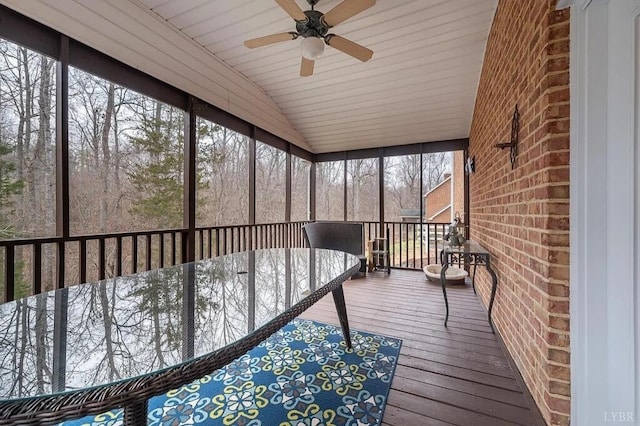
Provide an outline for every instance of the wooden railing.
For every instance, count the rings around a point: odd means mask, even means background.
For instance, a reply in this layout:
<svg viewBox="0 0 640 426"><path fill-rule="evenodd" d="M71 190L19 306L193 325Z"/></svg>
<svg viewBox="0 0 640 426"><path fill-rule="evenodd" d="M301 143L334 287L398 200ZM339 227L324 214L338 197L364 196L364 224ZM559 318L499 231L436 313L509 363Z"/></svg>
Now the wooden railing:
<svg viewBox="0 0 640 426"><path fill-rule="evenodd" d="M158 230L61 237L18 239L0 241L0 283L4 301L80 283L100 280L186 262L187 243L187 229L164 229ZM305 243L302 228L306 222L281 223L207 227L196 228L195 237L195 260L253 249L285 247L303 247ZM365 240L386 236L388 229L390 242L390 263L392 268L421 269L430 263L440 263L438 254L442 246L441 240L449 225L444 223L375 222L361 222L364 226Z"/></svg>
<svg viewBox="0 0 640 426"><path fill-rule="evenodd" d="M302 226L309 222L301 222L279 223L247 225L225 226L202 228L196 229L196 258L200 259L248 250L267 248L277 248L304 247L304 240Z"/></svg>
<svg viewBox="0 0 640 426"><path fill-rule="evenodd" d="M0 285L2 292L2 300L6 302L18 298L80 283L95 281L186 262L187 243L187 229L165 229L157 230L73 236L18 239L0 241ZM302 227L306 222L207 227L196 228L195 257L199 259L252 249L286 247L302 247L304 243Z"/></svg>
<svg viewBox="0 0 640 426"><path fill-rule="evenodd" d="M365 232L365 241L378 237L386 238L388 232L390 255L390 264L391 268L414 269L420 269L429 264L440 263L439 254L442 247L442 239L450 223L384 222L381 226L380 222L363 222Z"/></svg>

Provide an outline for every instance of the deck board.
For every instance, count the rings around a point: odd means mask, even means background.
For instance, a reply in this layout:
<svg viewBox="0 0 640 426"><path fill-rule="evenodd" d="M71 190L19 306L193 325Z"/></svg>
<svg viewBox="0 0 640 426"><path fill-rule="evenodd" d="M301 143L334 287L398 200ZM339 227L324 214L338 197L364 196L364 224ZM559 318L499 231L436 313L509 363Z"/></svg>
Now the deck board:
<svg viewBox="0 0 640 426"><path fill-rule="evenodd" d="M488 324L486 311L469 285L448 287L450 313L448 327L443 326L445 308L440 285L427 281L422 273L414 271L393 270L390 276L380 272L371 273L365 278L347 281L343 286L351 328L401 338L403 343L383 422L387 426L424 425L545 425L520 377L512 369L510 360ZM339 325L331 294L327 296L303 313L302 317L332 324Z"/></svg>

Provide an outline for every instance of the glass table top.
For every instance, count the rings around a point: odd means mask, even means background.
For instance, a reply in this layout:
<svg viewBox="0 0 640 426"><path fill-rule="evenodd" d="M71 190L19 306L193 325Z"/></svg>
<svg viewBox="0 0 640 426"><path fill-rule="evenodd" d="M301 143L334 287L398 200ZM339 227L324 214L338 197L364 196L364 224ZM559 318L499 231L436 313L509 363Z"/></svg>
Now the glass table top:
<svg viewBox="0 0 640 426"><path fill-rule="evenodd" d="M109 384L173 367L233 343L267 323L360 262L356 256L332 250L301 249L272 249L238 253L57 290L0 305L0 400L19 399Z"/></svg>
<svg viewBox="0 0 640 426"><path fill-rule="evenodd" d="M450 245L447 241L443 241L444 247L445 252L460 253L470 253L482 255L489 255L490 253L483 247L478 243L472 240L468 240L460 246L454 246Z"/></svg>

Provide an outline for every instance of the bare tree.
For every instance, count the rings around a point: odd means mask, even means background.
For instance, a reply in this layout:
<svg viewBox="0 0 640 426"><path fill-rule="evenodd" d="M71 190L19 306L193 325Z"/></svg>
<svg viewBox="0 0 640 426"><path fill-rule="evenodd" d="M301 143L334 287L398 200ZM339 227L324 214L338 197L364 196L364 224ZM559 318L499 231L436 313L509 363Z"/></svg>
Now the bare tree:
<svg viewBox="0 0 640 426"><path fill-rule="evenodd" d="M256 143L256 221L263 223L271 223L284 221L284 212L286 169L286 155L284 151L278 149L262 143Z"/></svg>
<svg viewBox="0 0 640 426"><path fill-rule="evenodd" d="M308 161L292 155L292 175L291 179L292 183L291 190L291 221L301 221L309 219L309 197L310 173L311 163Z"/></svg>
<svg viewBox="0 0 640 426"><path fill-rule="evenodd" d="M434 153L424 154L423 159L423 190L425 193L434 188L442 182L446 173L451 173L451 152L440 152L438 153Z"/></svg>
<svg viewBox="0 0 640 426"><path fill-rule="evenodd" d="M203 186L199 192L197 210L197 221L200 226L208 226L242 224L248 223L248 192L249 186L248 171L249 139L243 135L209 121L199 118L197 123L198 129L198 169L202 174Z"/></svg>
<svg viewBox="0 0 640 426"><path fill-rule="evenodd" d="M320 220L343 220L344 176L344 162L340 161L332 162L317 163L316 168L316 217Z"/></svg>
<svg viewBox="0 0 640 426"><path fill-rule="evenodd" d="M363 159L351 160L347 162L347 212L349 220L375 221L379 218L378 169L378 161L376 157L372 159Z"/></svg>

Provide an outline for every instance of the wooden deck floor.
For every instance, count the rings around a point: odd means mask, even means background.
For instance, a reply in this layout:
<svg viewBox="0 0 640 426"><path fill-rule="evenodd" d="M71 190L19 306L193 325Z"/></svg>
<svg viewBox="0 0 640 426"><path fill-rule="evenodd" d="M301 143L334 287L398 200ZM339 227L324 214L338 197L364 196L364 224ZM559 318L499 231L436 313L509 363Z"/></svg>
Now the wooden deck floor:
<svg viewBox="0 0 640 426"><path fill-rule="evenodd" d="M469 285L448 288L450 311L448 327L443 326L445 308L440 286L426 281L423 273L414 271L393 270L389 276L382 272L374 272L363 279L349 280L343 285L351 328L401 338L403 342L383 421L385 425L411 426L430 425L528 425L545 425L528 392L502 346L490 329L484 308ZM303 313L302 317L339 325L332 298L330 294Z"/></svg>

